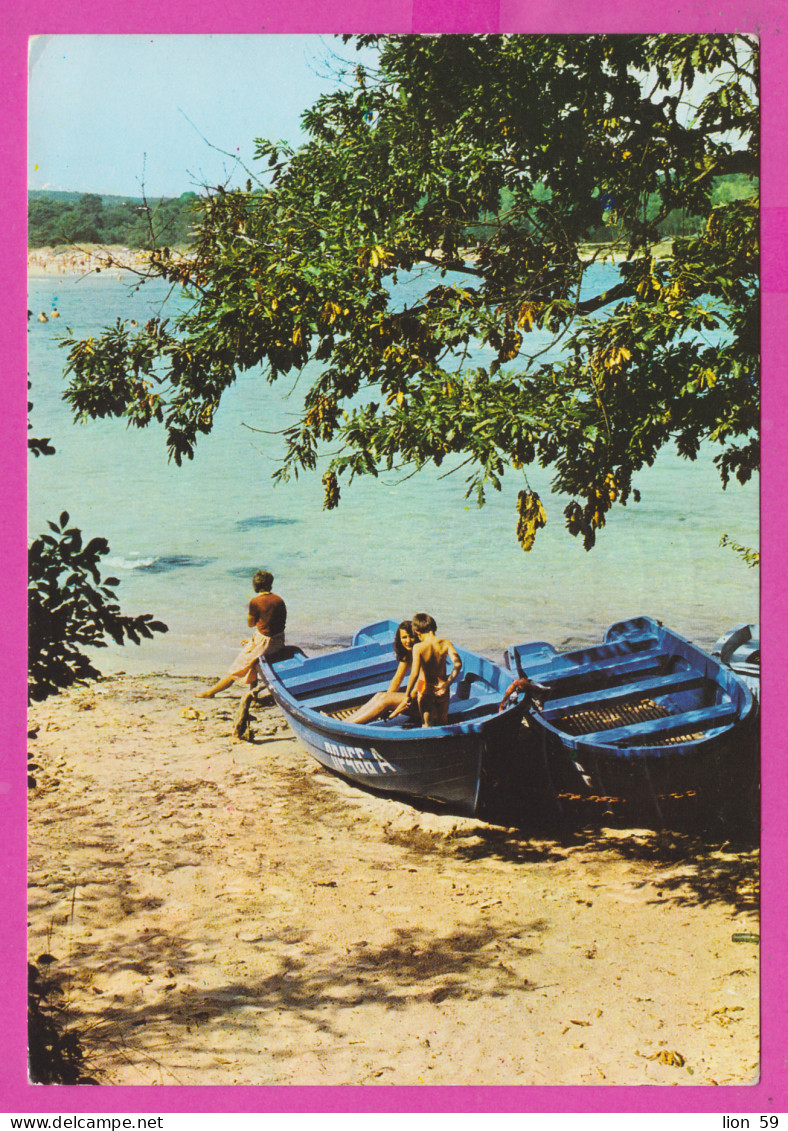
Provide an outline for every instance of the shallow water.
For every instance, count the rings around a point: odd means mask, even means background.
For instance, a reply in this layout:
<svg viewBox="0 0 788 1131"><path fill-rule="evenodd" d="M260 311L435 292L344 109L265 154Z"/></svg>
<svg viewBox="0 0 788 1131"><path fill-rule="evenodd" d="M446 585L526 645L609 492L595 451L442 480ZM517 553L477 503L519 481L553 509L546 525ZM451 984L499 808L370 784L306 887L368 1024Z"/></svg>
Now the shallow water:
<svg viewBox="0 0 788 1131"><path fill-rule="evenodd" d="M136 293L127 282L103 276L30 279L30 307L35 313L58 307L61 319L28 323L33 435L51 437L58 455L30 460L29 511L31 537L65 509L87 536L104 535L112 547L103 572L120 577L119 599L125 613L151 612L170 625L170 633L140 646L109 647L94 654L100 669L211 675L223 672L246 632L245 610L255 569L269 567L289 609L288 638L309 649L346 641L358 626L387 616L398 620L424 608L435 616L440 630L459 643L498 658L509 643L539 638L560 646L595 642L611 622L636 615L650 614L706 647L734 623L758 620L758 574L718 542L723 533L748 546L758 545L758 483L722 489L709 450L692 464L667 451L635 481L643 502L614 509L590 554L563 528L563 500L549 494L550 472L529 470L530 485L541 494L549 516L532 552L524 555L516 540L516 500L523 473L508 472L502 493L490 491L484 509L464 497L464 474L429 469L409 479L394 473L354 481L335 512L323 512L322 470L274 488L271 479L282 444L276 433L294 417L286 395L306 382L283 379L273 389L257 373L244 374L222 402L212 434L200 440L194 461L180 468L168 463L162 430L139 431L114 420L75 426L61 399L65 353L56 343L67 325L77 334L96 333L119 316L143 322L158 312L167 289L157 282ZM427 284L415 281L411 296Z"/></svg>

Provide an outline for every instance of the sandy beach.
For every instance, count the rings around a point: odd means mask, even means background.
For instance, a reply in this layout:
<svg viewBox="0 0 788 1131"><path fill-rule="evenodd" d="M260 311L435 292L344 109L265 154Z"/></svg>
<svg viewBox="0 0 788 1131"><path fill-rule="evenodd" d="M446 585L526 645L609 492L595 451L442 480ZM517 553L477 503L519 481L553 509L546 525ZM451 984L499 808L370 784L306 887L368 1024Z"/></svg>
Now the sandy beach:
<svg viewBox="0 0 788 1131"><path fill-rule="evenodd" d="M90 273L122 278L131 273L146 273L149 253L143 250L114 245L85 244L78 246L45 247L29 249L27 259L27 274L29 278L49 278L61 276L78 276ZM593 261L621 263L626 257L624 253L604 245L584 245L582 258L587 262ZM658 258L664 258L671 253L672 241L666 240L654 247L653 254ZM476 253L470 252L465 257L470 262L474 261ZM441 253L437 251L432 253L436 258L440 258ZM186 253L182 250L175 255Z"/></svg>
<svg viewBox="0 0 788 1131"><path fill-rule="evenodd" d="M87 244L78 246L45 247L29 249L27 256L27 278L53 278L61 276L79 276L87 274L104 274L110 278L118 276L123 277L132 272L144 273L148 265L149 254L143 250L134 250L118 245L106 245Z"/></svg>
<svg viewBox="0 0 788 1131"><path fill-rule="evenodd" d="M319 767L293 736L270 698L255 706L251 741L232 737L239 691L206 702L193 696L208 680L119 674L36 705L30 711L29 918L30 958L54 988L82 1042L90 1074L102 1085L270 1085L723 1085L755 1082L758 1073L757 850L751 841L592 823L556 826L548 807L505 786L506 805L491 795L483 820L433 812L359 790Z"/></svg>

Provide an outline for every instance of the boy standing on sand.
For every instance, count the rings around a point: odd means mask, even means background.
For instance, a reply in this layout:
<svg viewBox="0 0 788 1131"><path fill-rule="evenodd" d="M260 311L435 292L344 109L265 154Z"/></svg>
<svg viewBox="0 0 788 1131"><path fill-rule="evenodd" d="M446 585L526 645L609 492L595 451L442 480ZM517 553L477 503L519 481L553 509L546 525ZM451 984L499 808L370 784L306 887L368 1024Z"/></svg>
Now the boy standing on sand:
<svg viewBox="0 0 788 1131"><path fill-rule="evenodd" d="M435 635L437 628L435 620L428 614L420 613L412 618L413 632L417 642L412 650L412 667L404 700L392 714L392 718L408 709L412 703L415 691L423 725L428 727L447 725L450 687L462 667L462 662L453 644L447 639L439 638ZM453 665L450 675L446 676L447 657L451 657Z"/></svg>

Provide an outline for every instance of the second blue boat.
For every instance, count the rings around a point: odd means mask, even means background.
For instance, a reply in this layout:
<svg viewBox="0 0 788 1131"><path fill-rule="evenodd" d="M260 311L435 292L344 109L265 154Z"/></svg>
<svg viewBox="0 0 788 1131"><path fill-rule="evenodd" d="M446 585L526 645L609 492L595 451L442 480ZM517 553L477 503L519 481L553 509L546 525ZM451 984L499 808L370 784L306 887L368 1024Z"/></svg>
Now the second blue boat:
<svg viewBox="0 0 788 1131"><path fill-rule="evenodd" d="M612 624L600 645L562 653L543 640L509 647L505 658L511 669L546 687L539 705L529 704L528 721L533 737L540 743L548 771L561 788L614 800L622 798L648 802L658 818L663 814L665 800L689 796L718 800L735 792L736 775L749 761L755 764L757 704L745 682L715 658L649 616Z"/></svg>

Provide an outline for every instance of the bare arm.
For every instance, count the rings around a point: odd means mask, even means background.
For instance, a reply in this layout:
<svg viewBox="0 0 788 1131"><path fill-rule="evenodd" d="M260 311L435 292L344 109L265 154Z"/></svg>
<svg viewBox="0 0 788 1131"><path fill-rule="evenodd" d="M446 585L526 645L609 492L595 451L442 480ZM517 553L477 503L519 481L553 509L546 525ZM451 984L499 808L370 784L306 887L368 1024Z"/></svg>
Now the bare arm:
<svg viewBox="0 0 788 1131"><path fill-rule="evenodd" d="M453 664L452 670L447 679L447 684L451 684L456 678L462 667L462 661L453 644L449 641L447 641L447 649Z"/></svg>
<svg viewBox="0 0 788 1131"><path fill-rule="evenodd" d="M402 681L408 668L408 662L402 659L399 663L388 689L389 692L394 692L399 690Z"/></svg>
<svg viewBox="0 0 788 1131"><path fill-rule="evenodd" d="M412 657L412 667L411 672L406 689L406 700L411 700L416 685L423 666L422 651L421 646L417 645L413 648Z"/></svg>
<svg viewBox="0 0 788 1131"><path fill-rule="evenodd" d="M416 685L422 666L422 659L420 647L418 645L414 647L412 654L412 667L403 702L393 711L390 717L393 718L406 710L410 706L413 696L413 691Z"/></svg>

